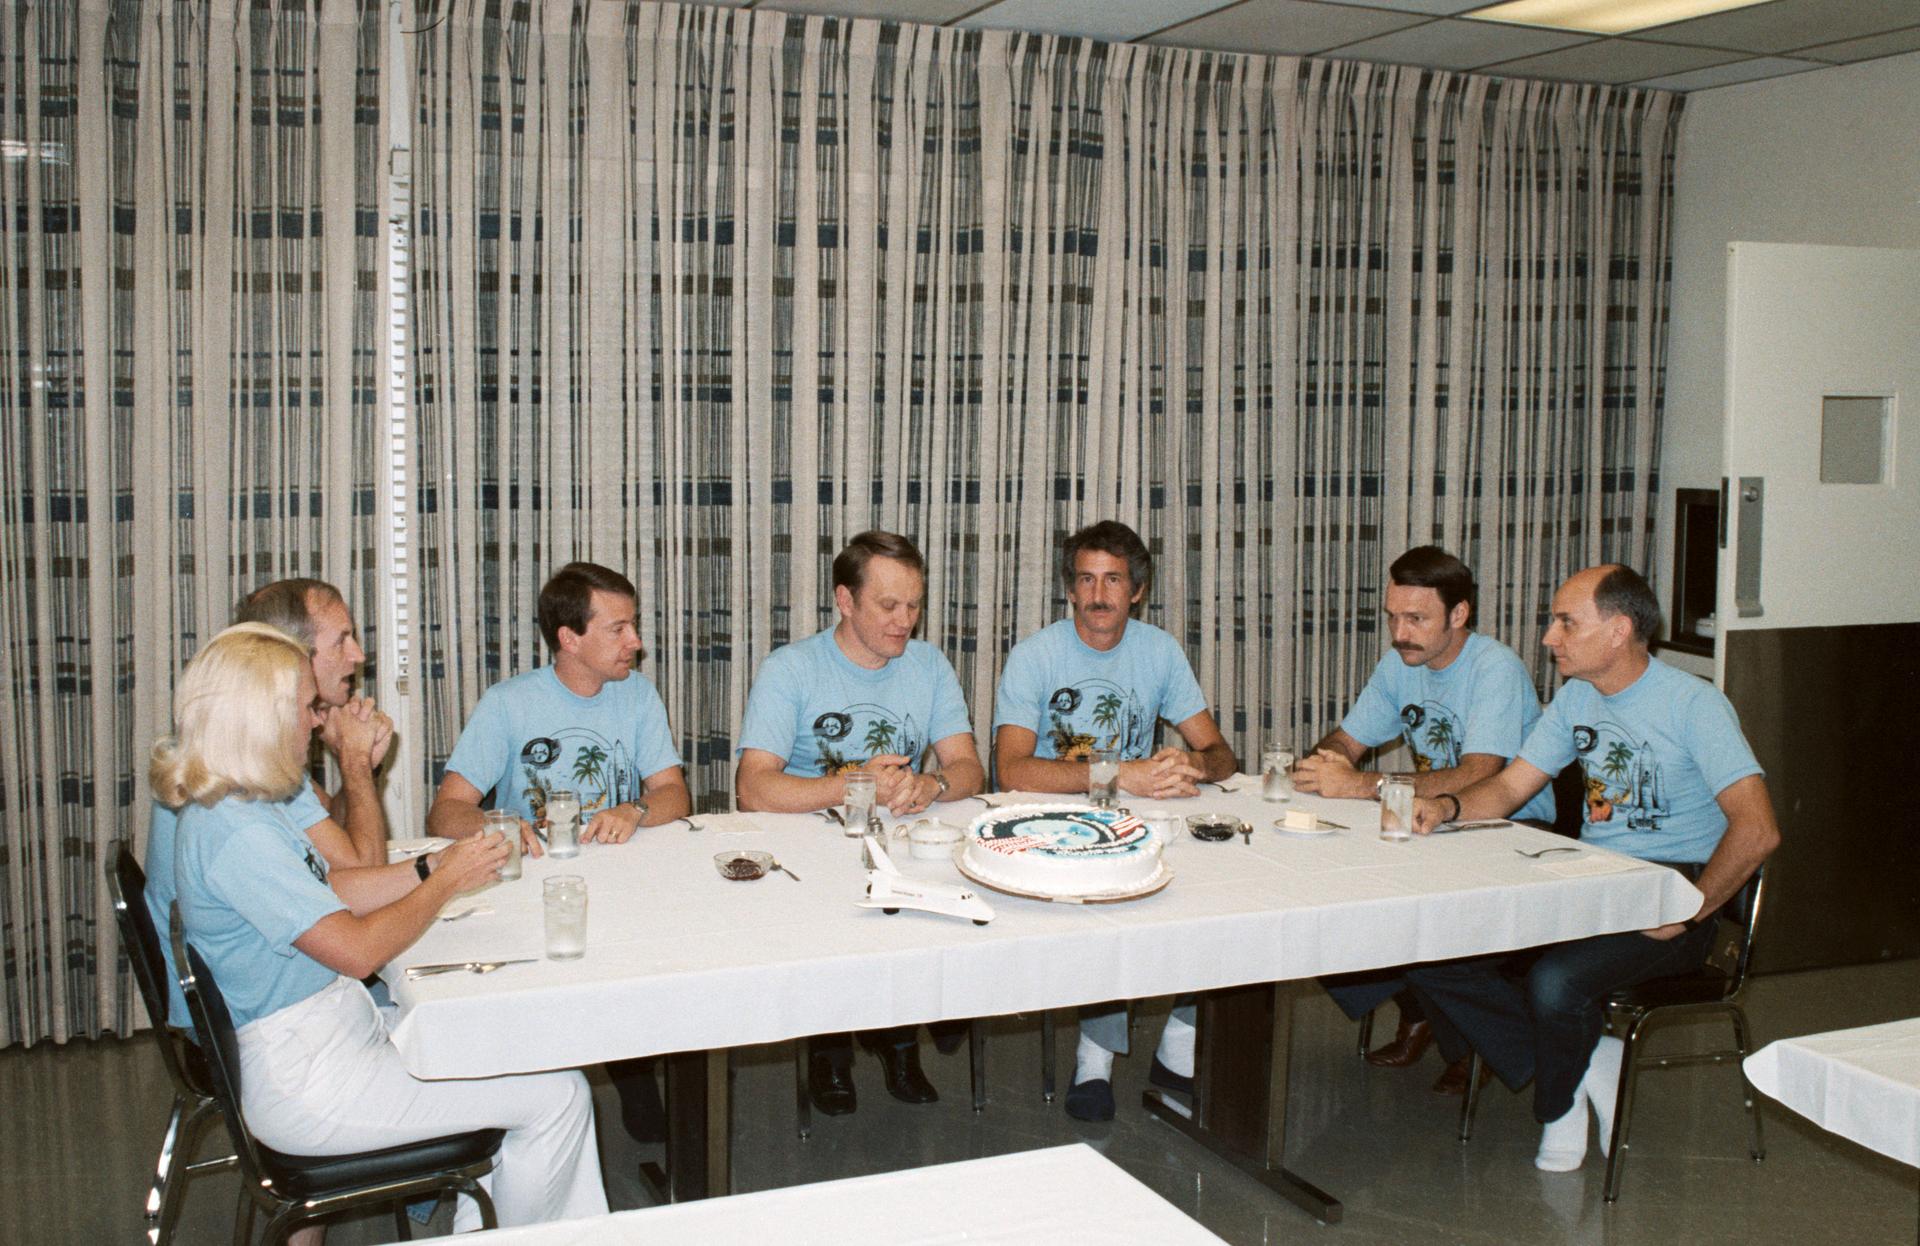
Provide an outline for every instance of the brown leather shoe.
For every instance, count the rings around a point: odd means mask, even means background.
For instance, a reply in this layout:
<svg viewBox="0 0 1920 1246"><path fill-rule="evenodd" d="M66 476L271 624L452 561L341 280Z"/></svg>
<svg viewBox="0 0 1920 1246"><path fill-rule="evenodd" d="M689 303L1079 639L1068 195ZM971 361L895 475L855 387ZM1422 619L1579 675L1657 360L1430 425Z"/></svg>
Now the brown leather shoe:
<svg viewBox="0 0 1920 1246"><path fill-rule="evenodd" d="M1368 1064L1378 1067L1406 1067L1418 1061L1424 1054L1433 1039L1430 1023L1423 1019L1409 1023L1403 1016L1393 1041L1366 1054L1365 1059Z"/></svg>
<svg viewBox="0 0 1920 1246"><path fill-rule="evenodd" d="M1468 1056L1449 1064L1431 1088L1435 1094L1457 1096L1465 1094L1472 1058ZM1492 1069L1483 1062L1478 1080L1479 1086L1484 1087L1492 1077Z"/></svg>

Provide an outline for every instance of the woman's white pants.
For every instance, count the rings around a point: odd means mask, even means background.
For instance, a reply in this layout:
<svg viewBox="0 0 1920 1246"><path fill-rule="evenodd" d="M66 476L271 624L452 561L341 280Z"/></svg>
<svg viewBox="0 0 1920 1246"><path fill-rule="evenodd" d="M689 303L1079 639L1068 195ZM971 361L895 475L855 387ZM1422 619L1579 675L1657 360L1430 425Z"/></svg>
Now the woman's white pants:
<svg viewBox="0 0 1920 1246"><path fill-rule="evenodd" d="M470 1080L421 1081L408 1074L389 1038L383 1018L360 983L344 976L315 995L238 1030L243 1110L254 1135L269 1148L292 1155L349 1154L485 1128L507 1130L493 1173L481 1182L493 1200L502 1227L605 1214L608 1209L601 1177L588 1083L578 1070ZM460 1197L454 1223L456 1232L479 1228L478 1209L469 1198Z"/></svg>

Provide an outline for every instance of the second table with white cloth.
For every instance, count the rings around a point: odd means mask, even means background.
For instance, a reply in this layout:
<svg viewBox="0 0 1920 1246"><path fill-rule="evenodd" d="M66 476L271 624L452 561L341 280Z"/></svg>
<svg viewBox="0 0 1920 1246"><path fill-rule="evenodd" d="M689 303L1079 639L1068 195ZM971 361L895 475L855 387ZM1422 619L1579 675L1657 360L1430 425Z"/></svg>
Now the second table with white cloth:
<svg viewBox="0 0 1920 1246"><path fill-rule="evenodd" d="M1300 980L1419 961L1478 955L1682 920L1696 913L1702 897L1678 872L1585 846L1536 858L1522 854L1570 845L1552 833L1515 825L1389 843L1378 839L1378 805L1297 795L1291 805L1263 802L1253 778L1182 801L1126 801L1135 811L1230 812L1256 827L1251 841L1202 842L1180 834L1165 849L1172 885L1139 900L1095 906L985 894L997 914L989 926L909 910L893 914L857 907L865 881L859 840L817 815L716 814L645 829L624 845L587 844L576 859L527 859L524 878L454 902L490 910L434 926L385 971L399 1011L392 1037L409 1069L420 1078L480 1077L583 1065L651 1054L710 1052L825 1033ZM586 957L509 966L484 976L458 973L406 981L408 965L537 957L542 953L541 879L578 872L590 885ZM713 855L740 846L768 851L802 880L777 872L748 883L721 878ZM1306 808L1349 829L1305 836L1273 829L1288 808ZM952 862L912 859L903 846L892 854L903 874L963 882ZM709 1120L725 1135L725 1076L704 1078ZM980 798L935 806L934 815L965 823L986 806ZM1010 792L987 797L993 804L1074 803L1070 798ZM724 1137L706 1176L712 1193L726 1192ZM1272 1146L1259 1164L1276 1171L1283 1119L1263 1125Z"/></svg>

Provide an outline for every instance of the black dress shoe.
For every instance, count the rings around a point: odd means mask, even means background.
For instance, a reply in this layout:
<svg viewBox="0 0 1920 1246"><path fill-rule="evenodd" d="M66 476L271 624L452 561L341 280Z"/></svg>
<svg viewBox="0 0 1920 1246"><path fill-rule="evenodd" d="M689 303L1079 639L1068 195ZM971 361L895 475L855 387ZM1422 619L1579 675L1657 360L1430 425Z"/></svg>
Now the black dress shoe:
<svg viewBox="0 0 1920 1246"><path fill-rule="evenodd" d="M1110 1079L1092 1079L1071 1085L1065 1097L1065 1110L1071 1118L1088 1122L1105 1122L1114 1119L1116 1107Z"/></svg>
<svg viewBox="0 0 1920 1246"><path fill-rule="evenodd" d="M853 1113L857 1105L857 1098L849 1067L816 1055L809 1059L808 1093L814 1110L826 1116L839 1116Z"/></svg>
<svg viewBox="0 0 1920 1246"><path fill-rule="evenodd" d="M912 1104L925 1104L937 1101L939 1095L921 1070L917 1041L913 1046L885 1048L879 1054L883 1067L886 1088L891 1095L900 1101Z"/></svg>
<svg viewBox="0 0 1920 1246"><path fill-rule="evenodd" d="M1192 1096L1194 1090L1194 1082L1192 1077L1178 1074L1165 1066L1156 1054L1149 1069L1149 1083L1164 1089Z"/></svg>

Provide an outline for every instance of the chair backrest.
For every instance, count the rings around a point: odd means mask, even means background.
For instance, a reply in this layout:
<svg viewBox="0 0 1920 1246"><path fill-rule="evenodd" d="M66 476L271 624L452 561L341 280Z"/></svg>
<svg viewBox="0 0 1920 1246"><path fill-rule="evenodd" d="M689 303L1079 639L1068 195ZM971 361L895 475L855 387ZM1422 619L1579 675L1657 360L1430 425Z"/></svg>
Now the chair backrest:
<svg viewBox="0 0 1920 1246"><path fill-rule="evenodd" d="M105 877L119 933L169 1071L177 1086L202 1097L212 1093L198 1061L187 1059L181 1045L193 1041L169 1025L184 1023L186 1018L169 1018L169 1002L166 984L167 969L145 894L146 877L127 843L116 844Z"/></svg>
<svg viewBox="0 0 1920 1246"><path fill-rule="evenodd" d="M1726 968L1729 974L1728 996L1737 995L1743 987L1752 961L1755 931L1760 921L1767 869L1764 862L1724 910L1720 919L1716 949L1710 956L1710 962L1725 959L1731 962Z"/></svg>
<svg viewBox="0 0 1920 1246"><path fill-rule="evenodd" d="M177 902L171 912L171 936L180 983L201 1041L213 1094L219 1103L246 1179L257 1184L268 1184L261 1149L246 1126L241 1106L240 1061L236 1034L225 1000L199 952L186 942Z"/></svg>

